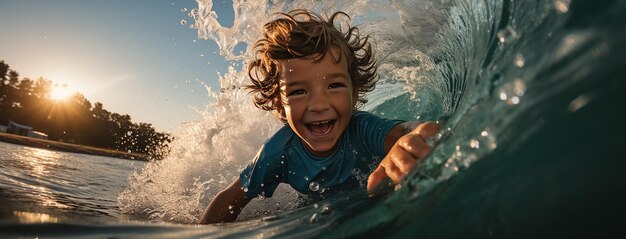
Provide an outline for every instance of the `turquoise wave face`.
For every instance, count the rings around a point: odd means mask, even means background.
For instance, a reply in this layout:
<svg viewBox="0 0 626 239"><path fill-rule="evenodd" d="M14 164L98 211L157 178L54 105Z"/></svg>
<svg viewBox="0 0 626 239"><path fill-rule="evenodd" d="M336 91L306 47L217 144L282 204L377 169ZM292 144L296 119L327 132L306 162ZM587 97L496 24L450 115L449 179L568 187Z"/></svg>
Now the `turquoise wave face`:
<svg viewBox="0 0 626 239"><path fill-rule="evenodd" d="M433 91L443 96L444 107L422 106L419 111L411 106L425 103L410 99L408 92L379 105L375 110L383 114L409 118L425 113L425 119L435 119L444 113L452 116L444 132L447 136L430 156L402 187L359 215L360 218L382 218L356 234L376 231L377 236L420 237L439 237L448 238L472 235L478 237L597 235L606 235L617 228L616 219L626 212L620 202L625 198L624 174L620 172L625 164L619 151L625 144L624 107L626 47L626 30L621 23L626 17L626 3L615 1L596 3L577 1L471 1L459 3L450 9L450 23L438 36L439 43L430 55L437 69L430 76L440 82L439 88L417 90L423 92Z"/></svg>

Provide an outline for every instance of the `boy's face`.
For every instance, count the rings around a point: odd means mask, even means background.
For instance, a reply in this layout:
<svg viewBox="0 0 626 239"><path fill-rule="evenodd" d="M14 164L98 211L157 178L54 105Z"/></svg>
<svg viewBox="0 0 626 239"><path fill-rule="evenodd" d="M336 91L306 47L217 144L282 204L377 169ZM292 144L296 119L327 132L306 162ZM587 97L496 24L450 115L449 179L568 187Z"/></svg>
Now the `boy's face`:
<svg viewBox="0 0 626 239"><path fill-rule="evenodd" d="M349 122L354 105L352 85L344 54L340 63L335 64L329 51L320 61L316 62L310 58L299 58L279 61L282 72L280 86L281 98L285 115L292 130L305 142L305 146L309 152L318 157L326 157L332 154ZM333 49L333 54L336 59L339 55L339 50Z"/></svg>

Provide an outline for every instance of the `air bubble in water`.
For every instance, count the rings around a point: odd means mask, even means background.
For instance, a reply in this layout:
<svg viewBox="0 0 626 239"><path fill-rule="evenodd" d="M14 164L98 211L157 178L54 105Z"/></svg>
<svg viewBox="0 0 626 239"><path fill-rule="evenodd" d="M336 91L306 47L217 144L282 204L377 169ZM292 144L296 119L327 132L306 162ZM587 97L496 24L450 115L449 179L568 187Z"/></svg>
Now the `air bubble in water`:
<svg viewBox="0 0 626 239"><path fill-rule="evenodd" d="M320 186L319 183L318 183L314 181L313 181L309 184L309 188L311 191L315 191L315 192L319 190Z"/></svg>
<svg viewBox="0 0 626 239"><path fill-rule="evenodd" d="M563 14L568 12L571 0L556 0L554 5L556 10L560 13Z"/></svg>
<svg viewBox="0 0 626 239"><path fill-rule="evenodd" d="M129 136L133 135L132 134L132 131L127 131L126 135Z"/></svg>
<svg viewBox="0 0 626 239"><path fill-rule="evenodd" d="M182 7L181 12L187 12L188 9L187 8L183 8Z"/></svg>
<svg viewBox="0 0 626 239"><path fill-rule="evenodd" d="M186 25L187 23L188 22L184 19L183 18L180 22L181 25Z"/></svg>
<svg viewBox="0 0 626 239"><path fill-rule="evenodd" d="M499 31L498 30L497 36L500 42L503 43L507 43L512 41L516 39L517 37L517 33L511 26L507 26L507 27Z"/></svg>

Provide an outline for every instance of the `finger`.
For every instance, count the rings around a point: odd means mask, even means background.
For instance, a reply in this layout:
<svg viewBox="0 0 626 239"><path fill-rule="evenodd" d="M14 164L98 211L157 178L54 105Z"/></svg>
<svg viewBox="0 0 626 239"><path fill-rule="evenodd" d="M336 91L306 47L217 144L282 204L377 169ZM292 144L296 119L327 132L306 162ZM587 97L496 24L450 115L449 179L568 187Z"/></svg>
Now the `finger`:
<svg viewBox="0 0 626 239"><path fill-rule="evenodd" d="M378 167L377 167L375 171L368 176L367 191L370 192L380 184L380 182L386 178L387 178L384 167L380 166Z"/></svg>
<svg viewBox="0 0 626 239"><path fill-rule="evenodd" d="M400 147L401 147L413 155L417 159L424 159L430 152L434 142L432 142L437 135L439 131L439 125L434 122L427 122L419 125L410 133L406 135L398 141Z"/></svg>
<svg viewBox="0 0 626 239"><path fill-rule="evenodd" d="M398 170L404 174L406 174L413 170L413 169L417 163L416 157L410 152L403 148L402 143L403 142L399 142L400 148L395 148L386 156L390 159L392 163ZM413 146L407 145L403 147L411 147ZM419 138L418 135L414 137Z"/></svg>
<svg viewBox="0 0 626 239"><path fill-rule="evenodd" d="M419 125L413 132L417 133L422 139L427 139L432 137L436 135L440 129L438 124L434 122L427 122Z"/></svg>
<svg viewBox="0 0 626 239"><path fill-rule="evenodd" d="M414 159L423 159L431 152L431 147L427 144L423 138L416 134L409 134L404 136L397 142L399 147L406 151L407 157L411 157ZM401 165L400 162L398 162L398 165Z"/></svg>
<svg viewBox="0 0 626 239"><path fill-rule="evenodd" d="M384 167L385 173L394 183L398 183L403 178L406 173L402 172L395 164L392 158L388 158L388 160L382 160L384 161L380 164Z"/></svg>

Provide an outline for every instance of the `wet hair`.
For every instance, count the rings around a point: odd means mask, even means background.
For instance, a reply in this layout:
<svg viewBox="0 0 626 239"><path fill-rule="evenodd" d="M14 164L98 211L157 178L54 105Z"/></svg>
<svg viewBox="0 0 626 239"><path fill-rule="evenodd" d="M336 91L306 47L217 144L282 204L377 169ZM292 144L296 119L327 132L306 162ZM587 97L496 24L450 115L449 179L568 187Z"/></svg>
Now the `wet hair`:
<svg viewBox="0 0 626 239"><path fill-rule="evenodd" d="M281 17L264 25L264 36L253 45L256 50L254 58L248 65L248 75L252 83L246 86L253 98L255 106L261 109L275 113L282 121L286 121L285 115L281 113L283 107L280 98L280 83L281 69L279 65L279 60L310 57L317 61L321 60L326 54L330 53L334 62L338 64L345 55L347 62L348 70L353 88L353 97L356 101L355 109L367 102L364 94L374 90L377 79L376 62L373 58L371 45L368 41L370 36L361 37L358 28L348 25L345 32L335 26L336 20L342 16L350 20L349 16L343 12L337 12L325 19L318 15L306 10L299 9L284 13L277 13ZM332 46L339 49L339 56L335 56L331 50Z"/></svg>

